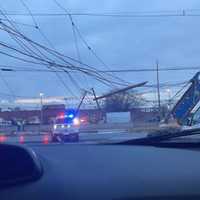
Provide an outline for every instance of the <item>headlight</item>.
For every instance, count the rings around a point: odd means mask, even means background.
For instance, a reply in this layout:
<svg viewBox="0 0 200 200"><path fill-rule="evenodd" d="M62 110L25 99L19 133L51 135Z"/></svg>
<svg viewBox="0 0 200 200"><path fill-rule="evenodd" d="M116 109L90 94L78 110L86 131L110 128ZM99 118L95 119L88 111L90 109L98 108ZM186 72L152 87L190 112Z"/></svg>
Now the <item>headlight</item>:
<svg viewBox="0 0 200 200"><path fill-rule="evenodd" d="M65 125L61 125L61 128L65 128Z"/></svg>
<svg viewBox="0 0 200 200"><path fill-rule="evenodd" d="M74 118L73 123L75 125L80 125L80 122L78 118Z"/></svg>
<svg viewBox="0 0 200 200"><path fill-rule="evenodd" d="M57 129L57 125L54 125L53 128L56 129Z"/></svg>

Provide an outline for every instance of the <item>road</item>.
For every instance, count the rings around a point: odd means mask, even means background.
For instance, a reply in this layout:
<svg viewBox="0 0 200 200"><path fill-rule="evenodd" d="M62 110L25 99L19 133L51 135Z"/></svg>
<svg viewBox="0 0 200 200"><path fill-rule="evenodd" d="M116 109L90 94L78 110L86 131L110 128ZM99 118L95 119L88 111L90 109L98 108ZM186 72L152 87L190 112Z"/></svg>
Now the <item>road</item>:
<svg viewBox="0 0 200 200"><path fill-rule="evenodd" d="M110 131L112 130L106 131L107 130L103 131L102 131L94 133L80 133L79 138L79 143L89 143L108 142L115 141L126 140L135 138L147 136L146 135L145 133L130 133L126 132ZM5 138L4 139L0 137L0 142L4 142L18 144L24 144L39 143L49 144L51 143L51 139L50 135L46 134L44 135L23 135L25 136L19 135L13 136L9 136Z"/></svg>

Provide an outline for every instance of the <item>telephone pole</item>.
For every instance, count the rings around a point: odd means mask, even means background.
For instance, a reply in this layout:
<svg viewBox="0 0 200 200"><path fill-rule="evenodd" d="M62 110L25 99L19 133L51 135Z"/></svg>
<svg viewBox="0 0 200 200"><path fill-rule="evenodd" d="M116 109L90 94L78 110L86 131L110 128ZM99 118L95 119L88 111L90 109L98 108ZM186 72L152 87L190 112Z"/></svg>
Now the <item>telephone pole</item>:
<svg viewBox="0 0 200 200"><path fill-rule="evenodd" d="M42 130L43 120L43 99L44 93L41 93L39 94L40 98L41 109L40 112L40 132Z"/></svg>
<svg viewBox="0 0 200 200"><path fill-rule="evenodd" d="M157 91L158 105L159 120L160 122L161 116L161 108L160 93L160 89L159 74L159 63L157 59L156 61L156 67L157 81Z"/></svg>
<svg viewBox="0 0 200 200"><path fill-rule="evenodd" d="M94 98L94 99L96 102L98 109L101 110L101 108L96 95L94 88L91 88Z"/></svg>

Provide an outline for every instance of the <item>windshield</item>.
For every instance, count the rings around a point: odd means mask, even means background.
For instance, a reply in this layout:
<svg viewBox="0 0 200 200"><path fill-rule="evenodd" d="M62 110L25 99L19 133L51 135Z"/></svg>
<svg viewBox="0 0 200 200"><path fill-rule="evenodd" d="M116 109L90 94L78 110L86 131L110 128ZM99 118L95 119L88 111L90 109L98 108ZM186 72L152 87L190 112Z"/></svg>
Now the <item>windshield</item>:
<svg viewBox="0 0 200 200"><path fill-rule="evenodd" d="M124 141L142 138L146 138L157 141L156 137L163 135L166 140L166 135L183 137L182 133L190 133L189 137L196 140L191 131L200 127L200 113L199 109L200 91L200 85L198 56L199 48L198 19L199 11L193 3L179 4L161 3L161 1L139 2L128 0L125 4L123 0L103 2L99 1L73 2L43 0L15 2L8 0L0 8L1 21L0 26L1 39L0 44L1 67L0 134L0 143L8 142L22 144L30 142L35 142L47 144L73 143L86 143L90 142L105 143ZM185 135L185 141L190 139Z"/></svg>
<svg viewBox="0 0 200 200"><path fill-rule="evenodd" d="M71 123L72 121L72 119L70 118L64 118L66 119L62 118L64 119L56 119L56 122L54 123L58 124L62 124Z"/></svg>

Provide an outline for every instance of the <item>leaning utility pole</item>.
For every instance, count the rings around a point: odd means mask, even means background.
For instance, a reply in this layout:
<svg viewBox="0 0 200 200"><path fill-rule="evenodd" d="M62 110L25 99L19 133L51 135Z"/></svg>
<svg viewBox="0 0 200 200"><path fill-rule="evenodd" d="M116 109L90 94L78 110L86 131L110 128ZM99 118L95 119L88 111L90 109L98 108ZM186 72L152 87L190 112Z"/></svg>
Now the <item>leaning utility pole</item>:
<svg viewBox="0 0 200 200"><path fill-rule="evenodd" d="M94 88L91 88L94 98L94 99L96 102L98 109L101 110L101 108L96 95Z"/></svg>
<svg viewBox="0 0 200 200"><path fill-rule="evenodd" d="M156 67L157 77L157 92L158 102L158 106L159 120L160 122L161 116L161 108L160 93L160 89L159 74L159 64L157 59L156 63Z"/></svg>
<svg viewBox="0 0 200 200"><path fill-rule="evenodd" d="M144 86L147 82L147 81L140 83L127 86L127 87L120 89L118 89L114 91L108 93L98 97L95 97L94 100L97 100L111 96L115 94L121 93L128 90L135 88Z"/></svg>
<svg viewBox="0 0 200 200"><path fill-rule="evenodd" d="M79 104L76 110L78 113L79 111L81 106L88 92L86 91L84 91L83 95Z"/></svg>

